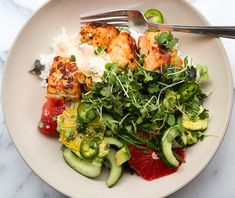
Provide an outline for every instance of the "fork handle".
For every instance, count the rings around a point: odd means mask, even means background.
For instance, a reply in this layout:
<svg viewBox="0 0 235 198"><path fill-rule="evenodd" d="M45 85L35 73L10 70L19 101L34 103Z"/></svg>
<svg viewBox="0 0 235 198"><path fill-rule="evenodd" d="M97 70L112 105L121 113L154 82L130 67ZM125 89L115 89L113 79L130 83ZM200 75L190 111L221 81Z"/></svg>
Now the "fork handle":
<svg viewBox="0 0 235 198"><path fill-rule="evenodd" d="M191 33L202 34L219 37L221 37L235 39L235 26L209 26L191 25L180 25L162 24L157 24L149 23L148 26L149 29L165 30L179 32Z"/></svg>

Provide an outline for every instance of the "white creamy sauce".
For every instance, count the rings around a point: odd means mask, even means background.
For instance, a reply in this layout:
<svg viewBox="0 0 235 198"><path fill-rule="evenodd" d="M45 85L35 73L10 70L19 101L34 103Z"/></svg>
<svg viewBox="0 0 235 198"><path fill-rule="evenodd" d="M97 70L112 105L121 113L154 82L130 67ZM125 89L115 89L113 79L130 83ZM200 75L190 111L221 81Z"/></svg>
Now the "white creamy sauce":
<svg viewBox="0 0 235 198"><path fill-rule="evenodd" d="M40 55L40 60L43 65L45 65L45 69L40 76L44 80L48 78L50 71L51 65L52 67L54 57L59 56L65 57L69 57L73 54L76 58L76 62L78 69L88 75L91 75L94 82L101 81L101 78L105 69L105 64L109 62L110 62L110 58L108 54L105 52L100 53L102 54L96 55L95 55L94 51L95 47L87 44L88 43L80 43L80 41L79 34L73 34L71 35L67 34L65 29L63 27L62 32L62 34L57 37L53 40L52 46L52 53L50 54L45 55L45 54ZM46 85L44 81L43 86L45 86Z"/></svg>
<svg viewBox="0 0 235 198"><path fill-rule="evenodd" d="M96 81L100 81L105 69L105 64L109 62L110 62L110 58L108 54L105 52L101 52L101 54L97 55L95 55L94 51L94 47L85 43L81 43L83 44L79 44L79 46L76 52L75 51L76 61L77 65L80 70L93 76L93 81L98 82Z"/></svg>
<svg viewBox="0 0 235 198"><path fill-rule="evenodd" d="M134 30L130 29L128 29L128 32L130 32L131 36L134 38L137 43L138 43L138 41L139 37L143 35L143 34Z"/></svg>

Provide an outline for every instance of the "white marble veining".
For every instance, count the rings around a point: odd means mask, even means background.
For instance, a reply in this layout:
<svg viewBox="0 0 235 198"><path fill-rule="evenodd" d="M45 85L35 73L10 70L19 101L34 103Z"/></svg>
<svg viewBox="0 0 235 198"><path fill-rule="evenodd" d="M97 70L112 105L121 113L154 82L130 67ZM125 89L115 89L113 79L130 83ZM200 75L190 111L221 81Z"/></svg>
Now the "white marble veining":
<svg viewBox="0 0 235 198"><path fill-rule="evenodd" d="M25 163L16 150L10 138L5 125L1 108L0 110L0 154L1 158L0 163L0 197L9 198L23 198L27 197L42 198L61 198L66 197L50 187L38 178ZM220 198L224 197L229 198L235 197L235 157L234 153L235 125L235 107L234 105L230 125L227 134L219 150L210 164L198 177L179 191L169 197L174 198L208 198L206 197ZM17 34L25 22L46 0L0 0L0 22L1 26L0 41L0 76L2 76L2 71L4 63L5 62L11 45ZM212 25L235 25L235 14L234 9L235 5L235 1L229 0L188 0L191 4L199 10L208 20ZM234 81L235 79L235 40L223 39L224 44L230 60L233 71Z"/></svg>

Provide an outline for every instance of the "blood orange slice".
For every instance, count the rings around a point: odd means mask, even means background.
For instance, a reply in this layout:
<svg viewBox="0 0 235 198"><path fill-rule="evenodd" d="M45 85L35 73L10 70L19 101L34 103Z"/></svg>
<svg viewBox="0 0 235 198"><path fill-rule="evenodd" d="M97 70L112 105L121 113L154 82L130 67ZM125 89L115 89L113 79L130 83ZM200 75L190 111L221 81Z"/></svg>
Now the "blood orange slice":
<svg viewBox="0 0 235 198"><path fill-rule="evenodd" d="M38 130L42 133L46 135L50 135L51 136L56 135L57 122L50 116L45 116L43 117L42 117L38 125Z"/></svg>
<svg viewBox="0 0 235 198"><path fill-rule="evenodd" d="M170 167L168 166L160 159L155 151L151 149L147 148L143 149L141 148L137 148L134 146L130 146L129 149L130 149L131 157L128 163L130 166L132 168L143 178L148 181L149 181L162 177L169 175L177 171L179 167ZM185 155L185 153L183 149L175 149L176 154L181 158L184 159ZM180 166L181 164L183 162L180 162Z"/></svg>
<svg viewBox="0 0 235 198"><path fill-rule="evenodd" d="M63 100L61 99L53 98L49 98L48 96L46 103L44 103L42 110L42 116L49 116L47 115L54 117L52 116L57 116L61 114L65 109L65 105Z"/></svg>
<svg viewBox="0 0 235 198"><path fill-rule="evenodd" d="M48 97L46 102L45 102L43 106L42 111L41 119L38 126L39 131L44 134L49 135L56 135L57 122L56 121L57 116L61 114L65 109L65 105L63 99L51 98Z"/></svg>

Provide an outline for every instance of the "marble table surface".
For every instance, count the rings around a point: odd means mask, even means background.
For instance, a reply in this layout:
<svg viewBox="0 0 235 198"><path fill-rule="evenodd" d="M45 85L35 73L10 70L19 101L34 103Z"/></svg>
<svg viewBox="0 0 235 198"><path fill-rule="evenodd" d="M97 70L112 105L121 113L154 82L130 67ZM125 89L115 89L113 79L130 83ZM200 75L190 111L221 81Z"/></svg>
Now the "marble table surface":
<svg viewBox="0 0 235 198"><path fill-rule="evenodd" d="M7 198L24 198L28 197L39 198L62 198L66 197L50 187L39 178L25 163L18 153L10 138L4 122L1 107L0 109L0 193L0 197ZM235 138L235 107L234 105L231 119L226 136L219 150L207 168L197 177L193 181L177 192L170 196L172 198L197 198L201 197L205 198L209 197L218 198L235 198L235 156L234 154L235 146L234 142ZM46 0L0 0L0 23L1 27L0 40L0 76L2 76L3 67L8 55L9 49L15 37L27 20ZM235 4L235 0L188 0L191 4L199 10L209 21L212 25L235 25L235 14L234 10ZM234 80L235 78L235 40L222 39L230 60L233 72ZM235 103L235 96L233 100Z"/></svg>

